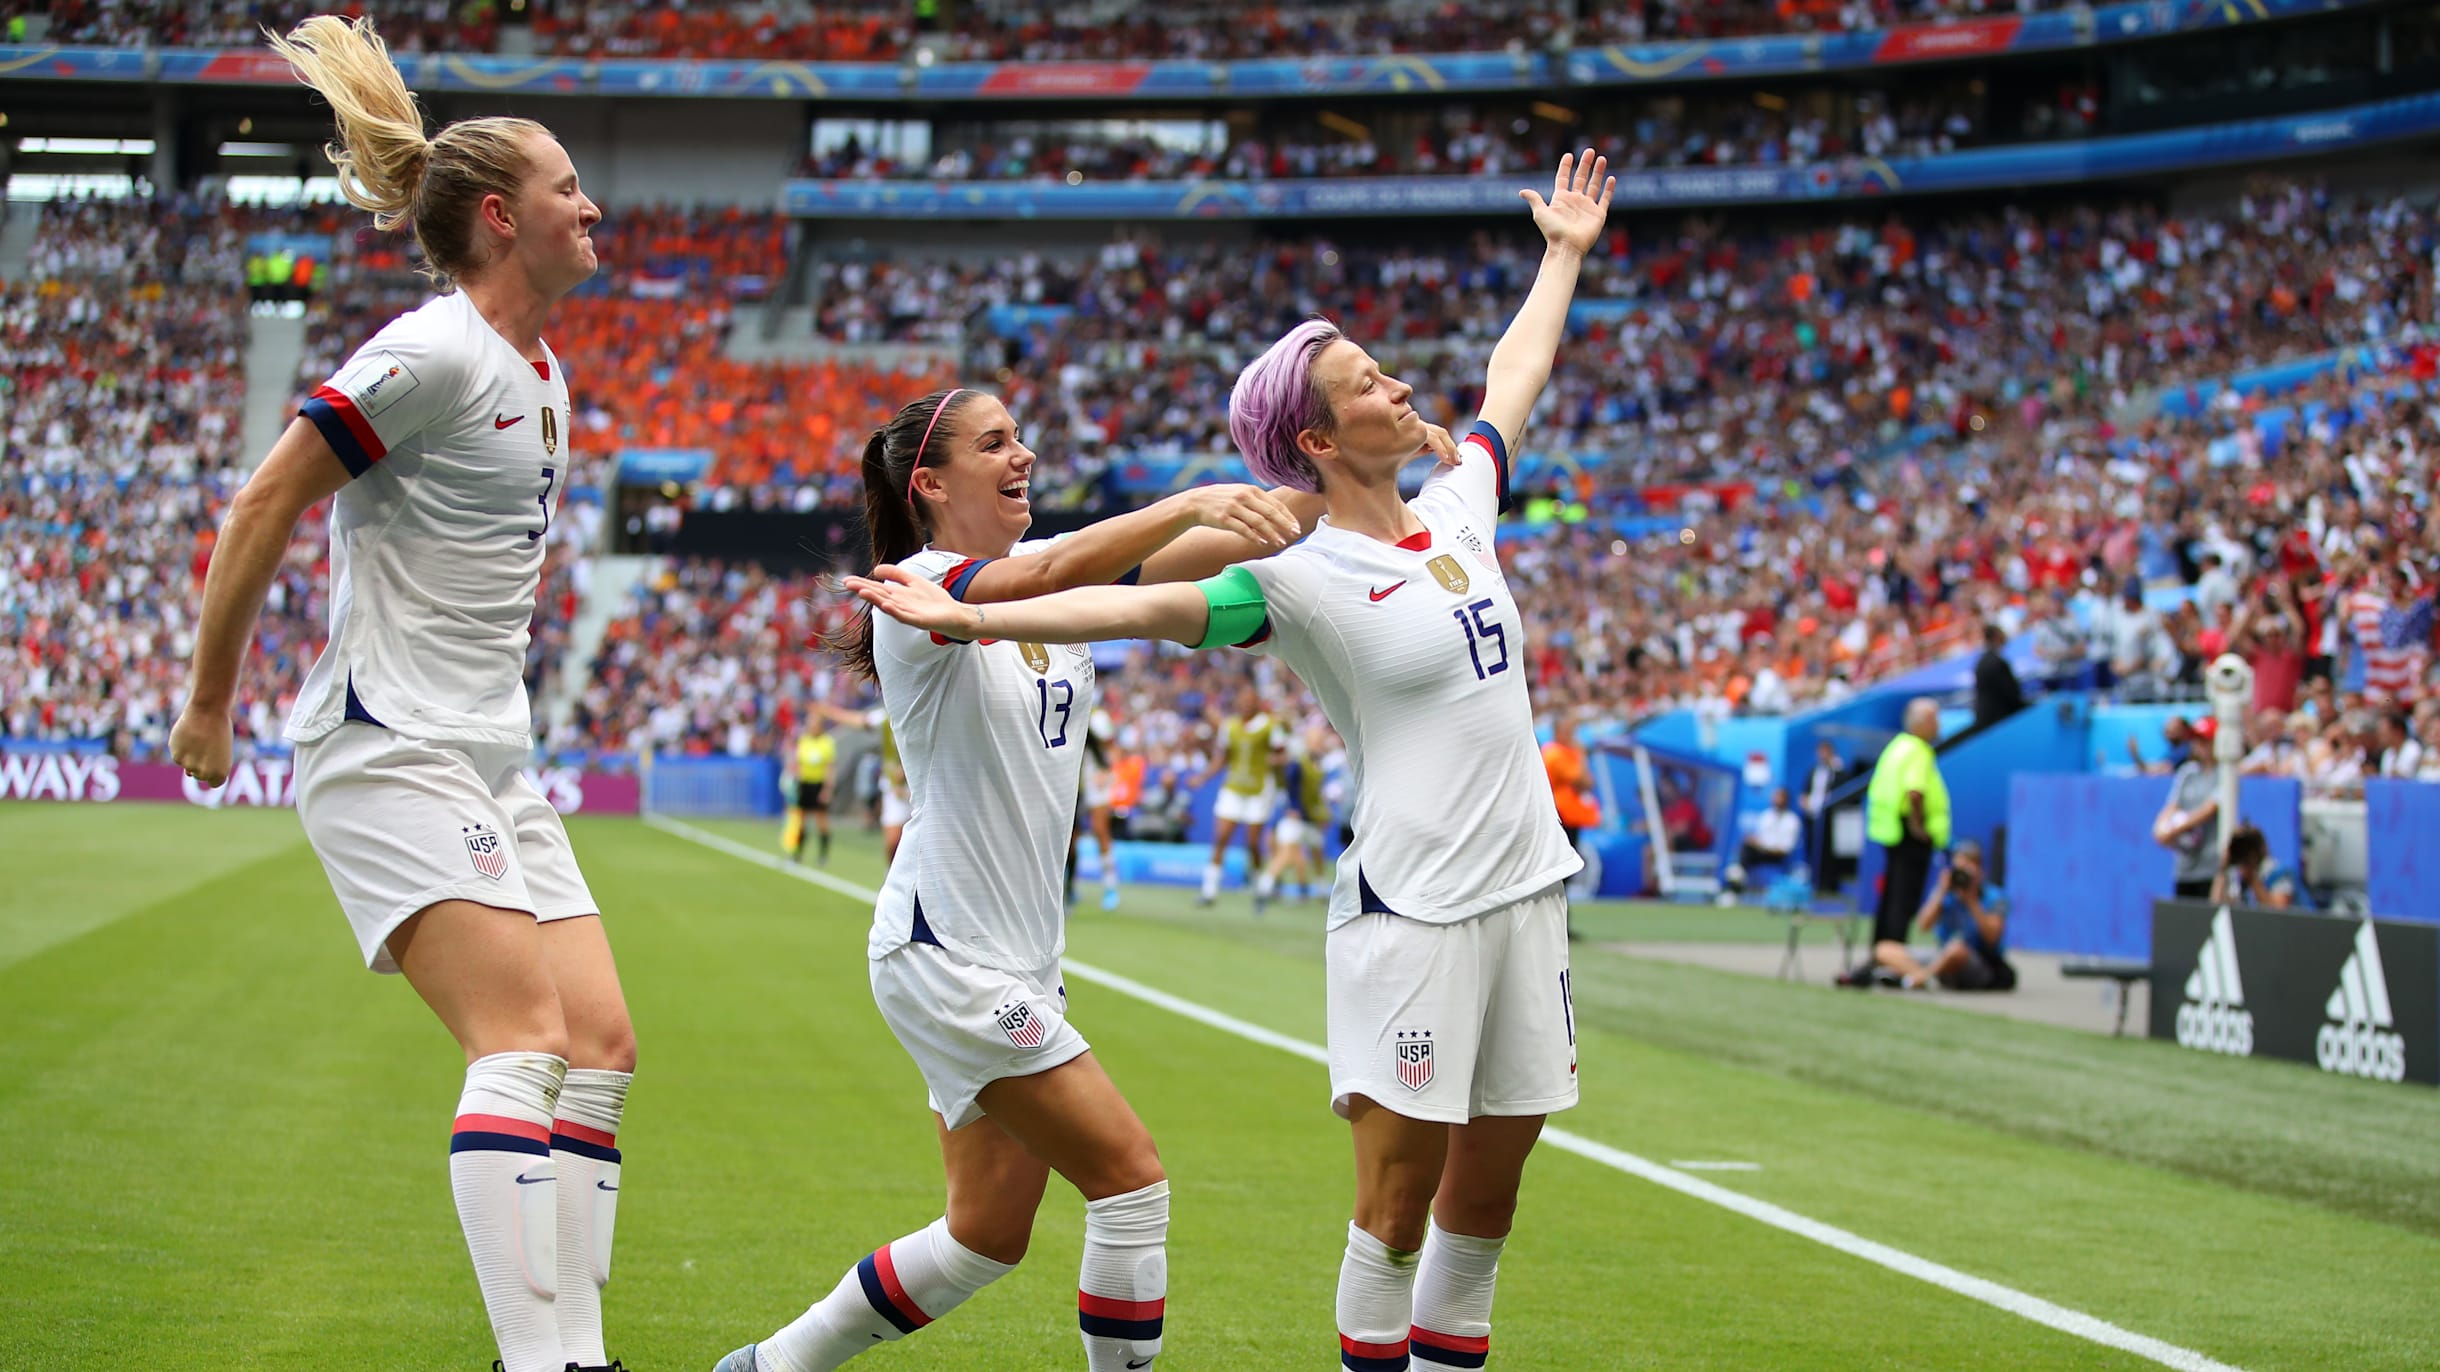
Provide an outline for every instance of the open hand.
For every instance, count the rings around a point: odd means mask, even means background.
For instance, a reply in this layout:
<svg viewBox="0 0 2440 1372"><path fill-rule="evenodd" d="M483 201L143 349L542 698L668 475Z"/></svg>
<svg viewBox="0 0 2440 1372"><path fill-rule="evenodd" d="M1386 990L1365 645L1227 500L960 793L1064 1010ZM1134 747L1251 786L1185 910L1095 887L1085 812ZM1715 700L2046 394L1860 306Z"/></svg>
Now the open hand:
<svg viewBox="0 0 2440 1372"><path fill-rule="evenodd" d="M955 599L935 581L910 573L896 564L877 565L870 577L848 576L842 584L878 611L910 626L969 640L977 635L982 621L982 612Z"/></svg>
<svg viewBox="0 0 2440 1372"><path fill-rule="evenodd" d="M1171 497L1182 504L1196 526L1223 530L1251 540L1266 548L1285 548L1302 536L1302 526L1286 504L1269 490L1251 484L1225 483L1192 488Z"/></svg>
<svg viewBox="0 0 2440 1372"><path fill-rule="evenodd" d="M1555 175L1553 193L1547 202L1531 188L1518 192L1531 206L1535 222L1551 246L1570 249L1581 255L1590 254L1605 223L1616 181L1607 174L1607 159L1590 148L1563 156Z"/></svg>
<svg viewBox="0 0 2440 1372"><path fill-rule="evenodd" d="M1417 455L1428 453L1436 457L1439 461L1436 470L1454 468L1463 464L1464 458L1456 441L1445 427L1425 421L1425 442Z"/></svg>

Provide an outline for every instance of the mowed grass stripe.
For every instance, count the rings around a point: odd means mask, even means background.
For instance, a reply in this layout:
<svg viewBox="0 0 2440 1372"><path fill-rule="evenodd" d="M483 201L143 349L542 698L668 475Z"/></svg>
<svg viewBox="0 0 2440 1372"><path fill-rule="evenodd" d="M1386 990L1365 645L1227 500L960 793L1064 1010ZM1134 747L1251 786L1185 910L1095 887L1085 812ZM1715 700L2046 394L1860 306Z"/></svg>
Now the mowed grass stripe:
<svg viewBox="0 0 2440 1372"><path fill-rule="evenodd" d="M1545 1130L1544 1141L1567 1152L1778 1229L2067 1334L2127 1352L2184 1372L2230 1372L2229 1364L1988 1280L1971 1275L1737 1192L1556 1126ZM1098 984L1193 1021L1315 1063L1328 1063L1324 1048L1222 1013L1138 981L1070 958L1062 965L1067 976ZM878 893L824 873L807 871L773 855L681 822L657 816L647 820L656 827L739 858L869 901Z"/></svg>

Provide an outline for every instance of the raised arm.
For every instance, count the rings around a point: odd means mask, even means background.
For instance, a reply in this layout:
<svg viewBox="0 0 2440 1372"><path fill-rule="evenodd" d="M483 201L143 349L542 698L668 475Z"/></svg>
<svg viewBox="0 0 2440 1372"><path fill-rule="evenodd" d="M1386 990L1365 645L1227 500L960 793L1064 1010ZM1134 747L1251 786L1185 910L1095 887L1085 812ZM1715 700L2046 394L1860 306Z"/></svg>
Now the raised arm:
<svg viewBox="0 0 2440 1372"><path fill-rule="evenodd" d="M1157 555L1194 530L1209 535L1189 546L1202 549L1197 562L1228 552L1202 575L1234 561L1275 553L1303 536L1319 516L1318 504L1308 513L1281 498L1284 494L1245 484L1214 484L1178 492L1139 510L1101 520L1037 552L989 561L973 574L960 591L967 602L1002 602L1036 597L1077 587L1107 585L1140 568L1148 581L1160 560Z"/></svg>
<svg viewBox="0 0 2440 1372"><path fill-rule="evenodd" d="M1607 160L1589 149L1562 157L1549 201L1530 189L1521 192L1546 240L1546 252L1530 293L1490 358L1480 419L1496 428L1504 443L1513 448L1549 377L1583 261L1598 241L1612 197L1615 180L1606 175Z"/></svg>
<svg viewBox="0 0 2440 1372"><path fill-rule="evenodd" d="M233 752L233 712L240 668L268 591L303 512L346 486L351 474L312 422L295 419L232 501L207 570L185 704L170 736L172 761L209 787L226 781Z"/></svg>

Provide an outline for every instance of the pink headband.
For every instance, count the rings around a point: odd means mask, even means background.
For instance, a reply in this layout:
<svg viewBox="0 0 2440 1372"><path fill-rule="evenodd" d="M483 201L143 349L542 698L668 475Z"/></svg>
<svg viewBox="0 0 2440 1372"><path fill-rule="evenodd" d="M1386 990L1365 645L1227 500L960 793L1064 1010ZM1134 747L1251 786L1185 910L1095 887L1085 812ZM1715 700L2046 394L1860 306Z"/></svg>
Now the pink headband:
<svg viewBox="0 0 2440 1372"><path fill-rule="evenodd" d="M907 488L907 499L911 510L916 508L916 496L914 487L915 473L920 470L922 457L932 432L956 395L962 393L963 387L952 389L939 403L919 443Z"/></svg>

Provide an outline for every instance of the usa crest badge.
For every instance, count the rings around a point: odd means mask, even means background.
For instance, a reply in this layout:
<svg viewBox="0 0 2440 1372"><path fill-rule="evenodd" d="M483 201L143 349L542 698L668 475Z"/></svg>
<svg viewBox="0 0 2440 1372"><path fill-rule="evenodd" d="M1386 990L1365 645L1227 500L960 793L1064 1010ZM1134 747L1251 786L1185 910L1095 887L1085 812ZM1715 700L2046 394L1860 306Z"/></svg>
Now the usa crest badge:
<svg viewBox="0 0 2440 1372"><path fill-rule="evenodd" d="M1041 1046L1046 1037L1046 1026L1024 1003L1002 1008L996 1015L996 1023L1015 1047L1028 1049Z"/></svg>
<svg viewBox="0 0 2440 1372"><path fill-rule="evenodd" d="M1442 554L1431 559L1427 564L1427 569L1438 583L1446 590L1454 594L1464 595L1470 587L1470 576L1454 556Z"/></svg>
<svg viewBox="0 0 2440 1372"><path fill-rule="evenodd" d="M1434 1079L1435 1063L1431 1033L1427 1030L1401 1030L1397 1032L1395 1047L1396 1071L1399 1082L1411 1092L1420 1092Z"/></svg>
<svg viewBox="0 0 2440 1372"><path fill-rule="evenodd" d="M508 864L508 855L504 842L498 833L486 825L475 824L462 827L461 833L473 867L478 873L496 882L503 880Z"/></svg>

